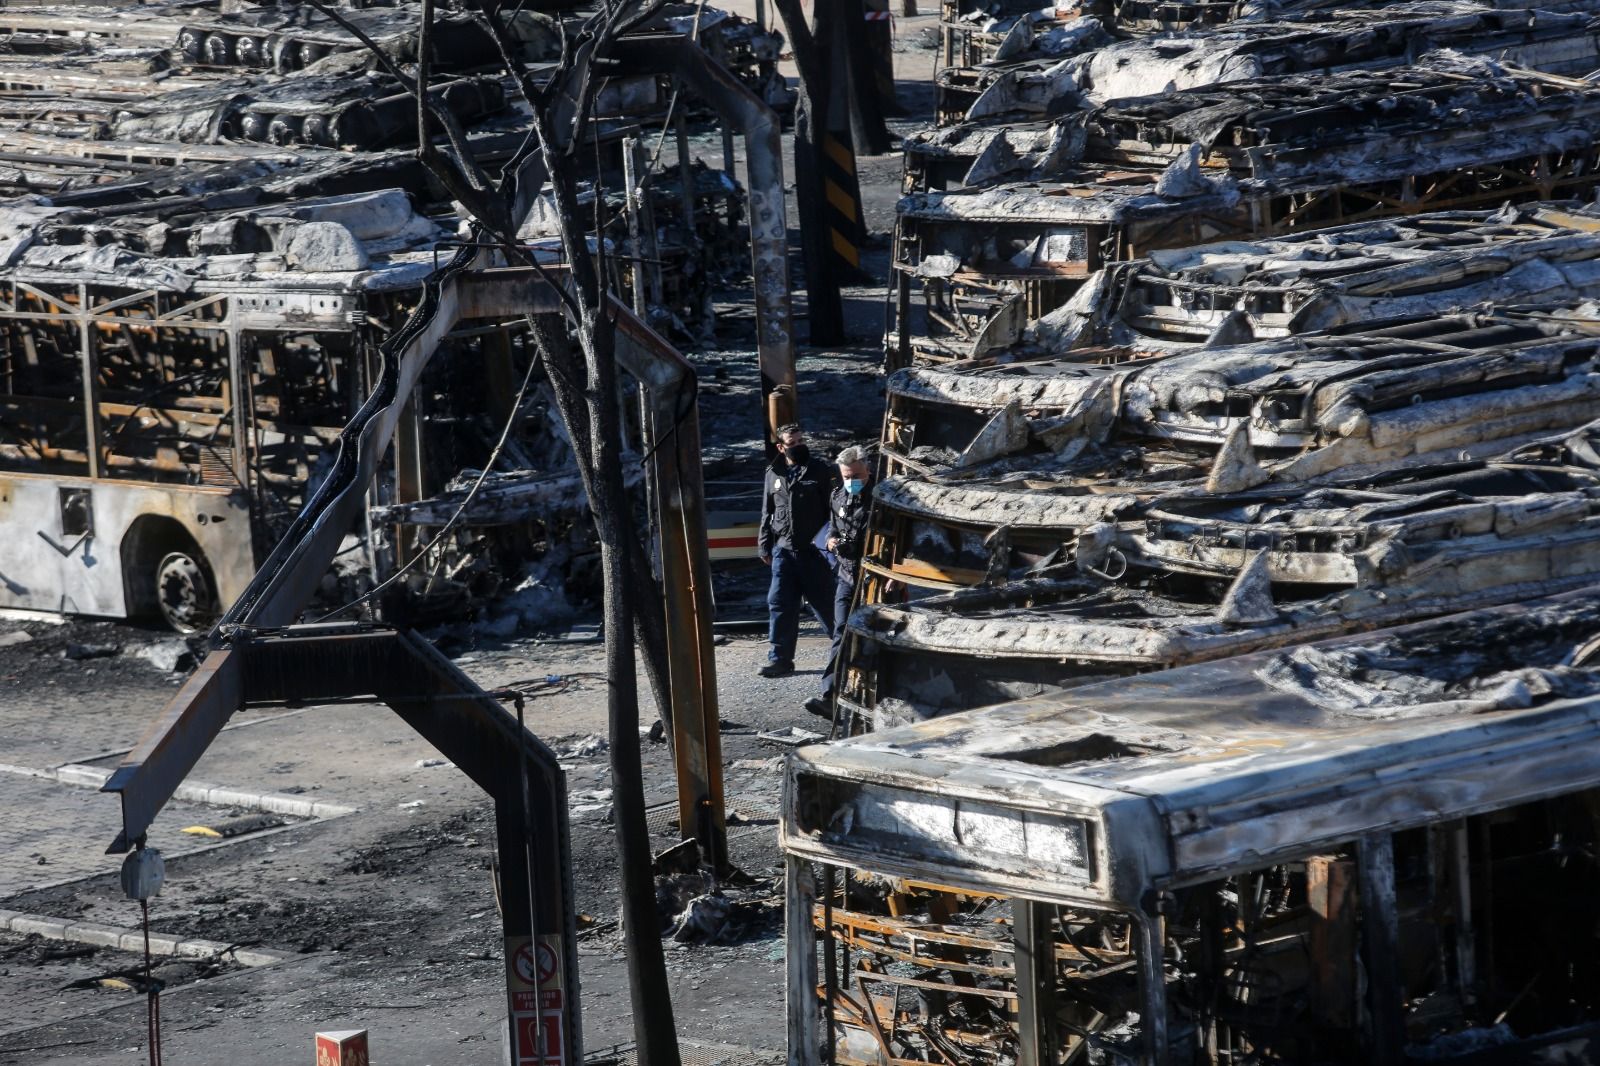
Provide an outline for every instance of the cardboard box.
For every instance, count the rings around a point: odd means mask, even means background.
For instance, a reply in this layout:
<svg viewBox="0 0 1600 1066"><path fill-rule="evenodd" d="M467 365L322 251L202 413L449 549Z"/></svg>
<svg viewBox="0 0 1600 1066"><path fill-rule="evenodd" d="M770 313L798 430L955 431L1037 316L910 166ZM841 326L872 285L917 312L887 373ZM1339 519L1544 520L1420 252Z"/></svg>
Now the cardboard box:
<svg viewBox="0 0 1600 1066"><path fill-rule="evenodd" d="M346 1031L318 1032L315 1037L316 1066L369 1066L368 1035L367 1030L348 1030Z"/></svg>

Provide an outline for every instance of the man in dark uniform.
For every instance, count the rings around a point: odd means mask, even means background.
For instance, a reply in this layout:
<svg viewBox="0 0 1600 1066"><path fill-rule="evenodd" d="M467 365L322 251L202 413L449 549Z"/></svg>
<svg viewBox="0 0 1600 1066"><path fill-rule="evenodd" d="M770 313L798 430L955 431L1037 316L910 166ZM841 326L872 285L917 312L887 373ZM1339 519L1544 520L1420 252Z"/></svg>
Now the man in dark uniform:
<svg viewBox="0 0 1600 1066"><path fill-rule="evenodd" d="M791 674L798 631L800 605L803 598L831 637L833 633L833 611L829 597L833 582L829 564L814 541L828 520L832 472L825 463L811 458L799 425L789 424L779 428L776 447L780 455L769 468L765 478L758 548L761 560L772 568L768 595L770 647L768 661L759 671L761 677L776 678Z"/></svg>
<svg viewBox="0 0 1600 1066"><path fill-rule="evenodd" d="M872 469L862 448L853 446L845 449L837 456L838 481L831 495L829 518L832 530L826 546L836 559L833 611L833 641L820 695L808 700L805 705L809 712L831 720L834 716L833 699L841 649L858 573L858 564L864 552L871 496Z"/></svg>

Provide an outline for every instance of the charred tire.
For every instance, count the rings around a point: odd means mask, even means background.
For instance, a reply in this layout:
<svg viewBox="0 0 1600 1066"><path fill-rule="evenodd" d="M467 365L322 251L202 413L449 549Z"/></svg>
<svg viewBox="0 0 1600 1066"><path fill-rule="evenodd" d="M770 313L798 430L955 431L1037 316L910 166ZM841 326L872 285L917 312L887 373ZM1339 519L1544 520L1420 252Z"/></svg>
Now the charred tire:
<svg viewBox="0 0 1600 1066"><path fill-rule="evenodd" d="M189 532L169 517L146 515L134 522L123 539L121 552L129 617L153 624L161 624L182 634L208 629L221 613L215 578L206 557Z"/></svg>
<svg viewBox="0 0 1600 1066"><path fill-rule="evenodd" d="M197 549L169 551L158 560L153 576L156 607L162 620L177 633L188 634L209 629L220 613L215 587L202 553Z"/></svg>

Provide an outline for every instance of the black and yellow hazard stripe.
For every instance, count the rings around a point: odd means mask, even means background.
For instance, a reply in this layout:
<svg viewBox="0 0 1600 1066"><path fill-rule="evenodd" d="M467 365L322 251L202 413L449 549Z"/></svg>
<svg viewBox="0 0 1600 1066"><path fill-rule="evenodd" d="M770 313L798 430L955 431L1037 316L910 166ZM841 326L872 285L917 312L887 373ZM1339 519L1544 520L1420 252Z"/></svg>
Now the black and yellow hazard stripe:
<svg viewBox="0 0 1600 1066"><path fill-rule="evenodd" d="M846 136L830 131L821 136L824 188L828 215L829 245L835 259L844 267L852 271L861 271L861 252L865 237L865 228L854 153Z"/></svg>

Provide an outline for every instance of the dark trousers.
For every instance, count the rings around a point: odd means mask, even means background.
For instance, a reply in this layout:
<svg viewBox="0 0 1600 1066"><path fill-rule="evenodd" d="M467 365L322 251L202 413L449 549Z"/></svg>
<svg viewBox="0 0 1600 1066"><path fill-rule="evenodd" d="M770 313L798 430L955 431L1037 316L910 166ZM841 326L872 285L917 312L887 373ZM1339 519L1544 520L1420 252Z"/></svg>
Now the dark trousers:
<svg viewBox="0 0 1600 1066"><path fill-rule="evenodd" d="M821 690L821 698L828 699L833 696L841 652L855 587L854 569L841 562L836 572L833 611L834 629L829 658L824 672Z"/></svg>
<svg viewBox="0 0 1600 1066"><path fill-rule="evenodd" d="M801 601L805 602L830 636L834 635L833 612L829 597L834 581L831 569L821 552L810 545L800 549L778 547L773 550L768 600L769 614L769 661L793 661L798 631Z"/></svg>

